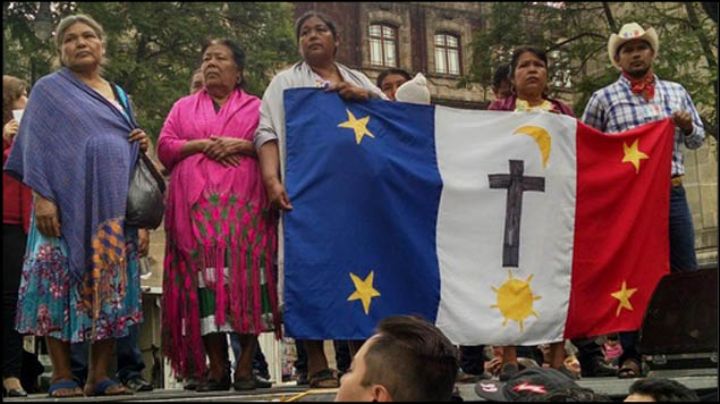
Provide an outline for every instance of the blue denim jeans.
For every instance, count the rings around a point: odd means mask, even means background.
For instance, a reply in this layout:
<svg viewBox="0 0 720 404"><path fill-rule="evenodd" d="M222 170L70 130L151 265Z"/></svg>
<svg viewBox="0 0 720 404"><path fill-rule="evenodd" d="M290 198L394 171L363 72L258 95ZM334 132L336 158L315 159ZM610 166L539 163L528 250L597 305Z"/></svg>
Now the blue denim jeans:
<svg viewBox="0 0 720 404"><path fill-rule="evenodd" d="M694 245L694 227L692 222L692 218L686 196L685 189L681 185L671 187L670 198L669 230L670 250L670 266L671 272L678 272L693 271L698 269ZM638 332L626 332L620 334L620 341L623 348L623 353L619 360L620 366L627 359L634 359L640 362L641 357L636 348L638 337Z"/></svg>
<svg viewBox="0 0 720 404"><path fill-rule="evenodd" d="M669 229L670 249L670 266L672 272L680 272L698 270L695 251L694 240L694 227L692 222L692 218L686 197L685 189L681 186L671 187L670 202Z"/></svg>
<svg viewBox="0 0 720 404"><path fill-rule="evenodd" d="M117 372L116 376L119 381L123 383L135 378L140 377L145 366L138 343L139 324L134 324L129 329L129 334L125 337L116 340L115 346L117 355ZM88 342L71 344L71 367L74 378L83 385L88 375L88 359L89 355Z"/></svg>

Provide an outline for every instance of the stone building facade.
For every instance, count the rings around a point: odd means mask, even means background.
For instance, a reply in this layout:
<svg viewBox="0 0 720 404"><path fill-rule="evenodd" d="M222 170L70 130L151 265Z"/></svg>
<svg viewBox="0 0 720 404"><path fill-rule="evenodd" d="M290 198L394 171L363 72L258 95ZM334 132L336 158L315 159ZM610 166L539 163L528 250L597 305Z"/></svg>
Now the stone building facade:
<svg viewBox="0 0 720 404"><path fill-rule="evenodd" d="M460 3L398 2L334 2L330 3L296 2L295 7L295 18L310 10L318 10L328 15L336 22L341 43L337 57L338 61L352 68L360 70L373 80L384 70L390 67L398 67L413 73L421 72L427 77L433 103L466 109L481 109L486 107L490 100L479 85L458 88L461 77L468 73L472 60L470 49L473 32L482 28L484 11L490 4L477 2ZM395 49L392 61L373 61L370 42L371 26L387 27L393 35L381 40L393 42L390 47ZM438 36L445 36L457 40L457 46L451 49L457 49L459 70L452 72L436 65L438 48L436 41Z"/></svg>
<svg viewBox="0 0 720 404"><path fill-rule="evenodd" d="M492 92L476 84L466 87L458 88L461 77L468 73L473 59L470 46L474 31L484 29L489 22L485 20L492 4L481 2L321 2L296 2L295 7L295 18L310 10L318 10L330 16L337 24L341 44L338 53L338 61L352 68L361 70L374 81L379 73L390 66L381 66L386 62L383 57L380 64L373 62L371 43L371 26L389 27L396 54L390 65L404 69L412 73L421 72L426 75L434 104L470 109L484 109L492 99ZM685 185L696 231L696 247L701 265L713 264L717 267L718 255L718 191L717 180L718 162L717 141L708 135L706 142L699 150L685 151L686 165ZM456 74L438 72L439 68L436 64L436 36L446 34L458 39L459 68ZM571 104L576 99L571 89L556 89L558 98ZM604 53L600 53L602 59L589 62L590 68L603 68L608 62ZM613 11L621 17L626 10L620 3Z"/></svg>

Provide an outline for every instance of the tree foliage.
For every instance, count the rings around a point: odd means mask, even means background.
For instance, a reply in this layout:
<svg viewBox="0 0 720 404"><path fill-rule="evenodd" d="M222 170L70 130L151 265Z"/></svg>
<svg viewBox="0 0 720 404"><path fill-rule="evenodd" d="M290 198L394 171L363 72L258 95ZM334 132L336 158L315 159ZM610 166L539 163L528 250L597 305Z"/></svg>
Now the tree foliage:
<svg viewBox="0 0 720 404"><path fill-rule="evenodd" d="M201 65L201 48L206 40L212 38L229 38L237 41L245 52L245 90L260 97L275 71L297 57L292 30L292 7L289 3L151 2L76 2L66 3L52 3L54 25L64 16L78 12L88 14L97 20L104 28L107 63L104 69L104 77L122 86L131 96L136 107L139 122L154 138L158 135L167 114L175 101L188 93L192 72ZM37 3L19 3L4 3L4 73L16 75L33 81L54 70L51 64L56 54L53 39L43 43L34 36L32 20L37 13ZM32 65L36 71L33 76Z"/></svg>
<svg viewBox="0 0 720 404"><path fill-rule="evenodd" d="M578 115L582 112L592 92L615 81L620 73L610 64L607 53L607 41L624 23L637 22L644 27L654 27L660 38L660 48L653 69L659 77L680 83L688 90L700 112L709 134L717 137L717 112L715 108L717 97L717 23L701 3L614 3L568 2L560 3L515 2L511 3L493 3L486 19L488 27L475 33L473 40L474 63L465 82L476 82L486 87L490 86L495 66L508 62L513 47L528 44L547 50L550 61L550 75L551 93L575 100L573 106Z"/></svg>

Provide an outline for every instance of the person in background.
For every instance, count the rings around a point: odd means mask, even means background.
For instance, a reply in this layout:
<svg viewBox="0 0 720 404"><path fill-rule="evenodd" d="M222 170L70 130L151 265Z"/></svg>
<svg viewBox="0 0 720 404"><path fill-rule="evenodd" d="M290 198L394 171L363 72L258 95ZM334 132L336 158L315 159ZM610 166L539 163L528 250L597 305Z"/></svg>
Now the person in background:
<svg viewBox="0 0 720 404"><path fill-rule="evenodd" d="M251 390L259 387L251 369L259 333L272 330L280 337L280 323L273 263L276 245L276 214L270 210L252 140L259 118L260 99L243 91L244 51L230 39L214 39L202 48L203 89L182 98L175 103L164 124L158 142L158 156L170 173L165 224L167 240L163 282L163 349L174 370L182 377L204 378L206 353L209 360L208 375L196 391L221 391L231 388L231 376L226 332L240 333L241 350L232 384L235 390Z"/></svg>
<svg viewBox="0 0 720 404"><path fill-rule="evenodd" d="M78 14L63 18L56 29L56 44L62 68L36 82L23 116L23 122L4 169L33 190L33 209L20 288L16 329L21 333L45 337L53 367L53 375L49 391L51 397L128 394L130 390L108 377L108 367L116 339L127 336L130 327L142 321L137 229L124 224L130 179L140 150L147 150L149 143L148 135L138 127L124 91L101 76L105 50L103 28L89 16ZM70 363L70 344L86 341L92 343L88 377L83 390L73 379Z"/></svg>
<svg viewBox="0 0 720 404"><path fill-rule="evenodd" d="M532 367L515 374L506 381L486 380L479 381L475 386L475 391L478 396L487 401L502 402L600 402L610 402L609 397L596 393L590 389L581 387L568 375L555 369L540 367Z"/></svg>
<svg viewBox="0 0 720 404"><path fill-rule="evenodd" d="M392 68L382 71L377 78L377 86L391 101L395 101L395 93L400 86L406 82L411 80L411 75L406 70L397 68Z"/></svg>
<svg viewBox="0 0 720 404"><path fill-rule="evenodd" d="M337 91L342 98L358 101L365 101L371 98L386 99L385 95L362 73L348 68L336 62L335 57L340 44L335 24L328 16L314 11L310 11L301 16L296 22L295 31L300 52L303 60L275 76L263 95L260 123L255 134L254 143L259 156L264 184L272 206L285 211L293 209L282 181L284 175L285 155L285 114L283 100L283 93L286 89L302 87L316 87L323 88L327 91ZM333 388L339 386L337 372L329 368L323 348L323 340L304 340L308 358L308 377L310 386L314 388ZM281 278L284 270L283 254L279 254L278 267ZM357 351L359 344L353 340L350 344L351 353ZM279 235L279 251L282 251L282 235Z"/></svg>
<svg viewBox="0 0 720 404"><path fill-rule="evenodd" d="M629 387L629 395L625 398L624 402L699 402L700 400L696 392L675 380L663 378L647 378L637 380Z"/></svg>
<svg viewBox="0 0 720 404"><path fill-rule="evenodd" d="M524 112L531 111L540 111L560 114L575 117L572 109L561 101L548 97L546 90L549 69L547 57L544 51L533 47L524 46L516 49L513 53L510 65L510 81L512 85L512 94L506 98L497 100L490 104L489 110ZM505 346L503 352L503 364L500 375L500 380L507 380L519 371L517 347L512 346ZM564 341L550 343L550 367L563 371L567 371L563 363L565 358Z"/></svg>
<svg viewBox="0 0 720 404"><path fill-rule="evenodd" d="M704 142L705 132L699 115L688 92L680 84L660 79L653 73L653 64L658 53L659 40L654 28L644 29L635 22L623 25L618 34L612 34L608 41L608 55L611 62L621 73L617 81L595 92L589 100L582 117L583 122L601 131L608 133L622 132L646 123L671 117L675 125L673 154L671 164L671 180L669 221L670 259L670 272L694 271L698 269L695 251L693 223L682 182L685 171L683 160L682 146L691 149L699 148ZM620 336L623 352L619 360L618 378L636 378L642 375L641 356L636 348L638 332L621 332Z"/></svg>
<svg viewBox="0 0 720 404"><path fill-rule="evenodd" d="M400 85L397 89L394 95L395 97L395 101L418 104L425 105L431 105L431 97L429 89L427 85L427 81L422 73L417 73L414 78Z"/></svg>
<svg viewBox="0 0 720 404"><path fill-rule="evenodd" d="M501 100L511 96L512 94L512 84L510 78L510 64L503 64L498 66L494 74L493 79L492 88L493 94L496 100Z"/></svg>
<svg viewBox="0 0 720 404"><path fill-rule="evenodd" d="M364 343L354 357L350 368L342 378L342 382L334 401L417 401L440 402L450 401L452 397L458 366L456 349L443 333L435 326L420 318L411 316L394 316L383 319L378 325L376 333Z"/></svg>
<svg viewBox="0 0 720 404"><path fill-rule="evenodd" d="M14 324L27 235L29 224L32 199L31 190L16 179L3 172L3 313L3 349L2 362L3 396L12 397L26 397L27 393L21 384L23 349L22 337L15 329ZM27 82L15 77L3 75L3 165L6 161L19 128L19 122L13 116L13 111L23 111L27 102Z"/></svg>

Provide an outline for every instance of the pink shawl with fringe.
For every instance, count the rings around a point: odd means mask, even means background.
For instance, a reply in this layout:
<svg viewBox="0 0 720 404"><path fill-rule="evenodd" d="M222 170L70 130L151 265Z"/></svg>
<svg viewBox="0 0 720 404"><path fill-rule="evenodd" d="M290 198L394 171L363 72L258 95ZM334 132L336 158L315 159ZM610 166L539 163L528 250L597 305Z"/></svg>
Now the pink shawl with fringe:
<svg viewBox="0 0 720 404"><path fill-rule="evenodd" d="M260 292L257 279L264 275L269 290L276 335L280 332L274 276L272 266L276 248L276 219L269 209L257 158L243 156L238 167L226 167L198 152L182 159L180 150L187 141L218 136L234 137L252 141L259 119L260 99L237 89L217 113L205 89L177 101L167 117L158 140L158 156L170 173L165 221L167 244L164 265L163 296L163 349L177 373L184 376L204 371L205 355L200 333L199 302L197 290L199 273L204 268L229 268L230 278L227 288L214 280L221 277L204 277L205 284L215 292L216 302L215 320L220 326L228 320L235 331L256 334L262 331ZM207 218L200 223L191 217ZM230 319L225 315L229 305ZM197 215L198 208L203 214Z"/></svg>

